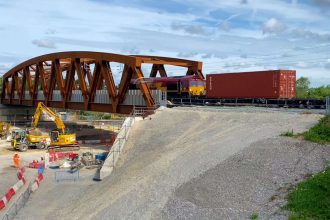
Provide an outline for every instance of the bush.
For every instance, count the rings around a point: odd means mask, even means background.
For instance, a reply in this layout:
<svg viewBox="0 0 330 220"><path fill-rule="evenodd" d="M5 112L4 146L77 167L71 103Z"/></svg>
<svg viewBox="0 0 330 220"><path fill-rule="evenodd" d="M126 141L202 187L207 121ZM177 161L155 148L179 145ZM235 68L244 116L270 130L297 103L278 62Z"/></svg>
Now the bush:
<svg viewBox="0 0 330 220"><path fill-rule="evenodd" d="M306 132L303 133L303 135L305 139L313 142L324 144L330 143L330 116L325 116L320 120L318 124L313 127Z"/></svg>
<svg viewBox="0 0 330 220"><path fill-rule="evenodd" d="M251 214L250 219L253 220L257 220L259 218L259 214L255 212Z"/></svg>

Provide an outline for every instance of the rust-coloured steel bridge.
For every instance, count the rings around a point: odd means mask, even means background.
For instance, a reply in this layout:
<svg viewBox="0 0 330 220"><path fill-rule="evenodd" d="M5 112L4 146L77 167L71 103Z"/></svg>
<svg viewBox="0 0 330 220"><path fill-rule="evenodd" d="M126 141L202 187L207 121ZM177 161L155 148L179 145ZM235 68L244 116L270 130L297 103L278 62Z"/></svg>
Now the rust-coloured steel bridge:
<svg viewBox="0 0 330 220"><path fill-rule="evenodd" d="M167 57L145 56L132 55L132 56L108 53L80 51L78 52L62 52L49 54L33 58L18 65L7 72L3 77L3 85L1 97L1 103L7 105L36 106L38 102L42 101L49 107L117 113L121 113L126 114L131 112L134 106L143 106L154 108L156 104L154 99L158 94L150 90L146 82L143 81L144 76L142 69L142 64L152 64L152 68L150 73L150 77L156 77L158 72L162 78L167 76L164 65L170 65L188 68L187 69L186 75L197 75L204 79L201 62ZM120 83L116 87L110 65L111 62L119 63L123 65ZM140 80L140 91L129 91L128 89L132 79ZM142 97L139 102L133 101L138 97Z"/></svg>

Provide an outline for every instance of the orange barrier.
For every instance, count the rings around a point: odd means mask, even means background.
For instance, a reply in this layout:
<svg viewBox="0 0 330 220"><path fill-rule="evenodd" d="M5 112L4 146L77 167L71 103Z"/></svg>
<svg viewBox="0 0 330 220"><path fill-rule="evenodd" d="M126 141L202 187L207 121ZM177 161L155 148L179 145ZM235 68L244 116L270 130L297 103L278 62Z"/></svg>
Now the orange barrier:
<svg viewBox="0 0 330 220"><path fill-rule="evenodd" d="M17 153L15 154L14 154L13 158L14 166L17 168L21 167L20 166L20 157Z"/></svg>
<svg viewBox="0 0 330 220"><path fill-rule="evenodd" d="M16 193L26 182L24 175L23 175L25 171L25 168L20 168L18 171L17 176L19 180L16 184L11 187L5 195L0 201L0 210L4 208L10 200Z"/></svg>

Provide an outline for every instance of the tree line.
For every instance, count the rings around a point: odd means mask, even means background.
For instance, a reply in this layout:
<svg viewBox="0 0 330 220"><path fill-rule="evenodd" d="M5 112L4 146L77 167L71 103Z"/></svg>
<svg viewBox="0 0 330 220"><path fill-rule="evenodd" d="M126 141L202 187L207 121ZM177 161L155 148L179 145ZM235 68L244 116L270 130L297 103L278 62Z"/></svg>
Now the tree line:
<svg viewBox="0 0 330 220"><path fill-rule="evenodd" d="M320 99L324 99L327 97L325 96L330 96L330 84L326 86L323 86L311 88L310 85L310 80L306 77L300 77L296 82L296 97L299 98L309 98Z"/></svg>

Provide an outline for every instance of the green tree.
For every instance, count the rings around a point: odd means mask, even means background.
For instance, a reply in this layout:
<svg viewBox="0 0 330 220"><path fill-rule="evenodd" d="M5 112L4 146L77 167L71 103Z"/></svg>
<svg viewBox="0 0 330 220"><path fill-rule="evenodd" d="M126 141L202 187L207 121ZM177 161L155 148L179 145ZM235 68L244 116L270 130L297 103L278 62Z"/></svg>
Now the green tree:
<svg viewBox="0 0 330 220"><path fill-rule="evenodd" d="M310 88L308 91L307 98L314 98L321 99L325 99L326 96L330 96L330 85L326 86L322 86L317 88Z"/></svg>
<svg viewBox="0 0 330 220"><path fill-rule="evenodd" d="M308 89L310 84L310 80L306 77L301 77L297 80L296 85L297 83L297 88L303 88Z"/></svg>
<svg viewBox="0 0 330 220"><path fill-rule="evenodd" d="M306 77L299 77L301 78L297 79L296 84L297 98L307 98L308 96L309 87L310 83L309 79Z"/></svg>

